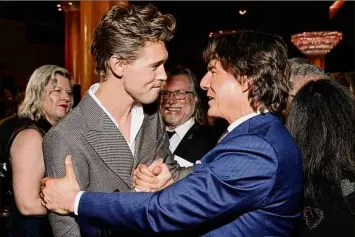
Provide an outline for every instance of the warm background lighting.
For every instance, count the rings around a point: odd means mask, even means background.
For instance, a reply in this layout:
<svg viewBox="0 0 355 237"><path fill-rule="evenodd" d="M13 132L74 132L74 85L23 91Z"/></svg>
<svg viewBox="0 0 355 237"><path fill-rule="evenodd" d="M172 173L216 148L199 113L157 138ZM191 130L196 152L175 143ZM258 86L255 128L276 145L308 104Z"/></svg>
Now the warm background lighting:
<svg viewBox="0 0 355 237"><path fill-rule="evenodd" d="M305 32L298 34L292 35L291 38L292 43L303 53L306 55L322 55L326 54L336 46L342 38L342 33L335 31L320 31L316 32Z"/></svg>

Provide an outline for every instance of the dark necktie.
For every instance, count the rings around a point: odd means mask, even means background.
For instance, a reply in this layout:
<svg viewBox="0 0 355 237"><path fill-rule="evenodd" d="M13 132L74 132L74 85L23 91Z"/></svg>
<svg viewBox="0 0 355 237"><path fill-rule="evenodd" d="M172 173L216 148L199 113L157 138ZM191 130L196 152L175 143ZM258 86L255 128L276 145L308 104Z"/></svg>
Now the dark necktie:
<svg viewBox="0 0 355 237"><path fill-rule="evenodd" d="M167 131L167 132L169 139L175 134L175 131Z"/></svg>

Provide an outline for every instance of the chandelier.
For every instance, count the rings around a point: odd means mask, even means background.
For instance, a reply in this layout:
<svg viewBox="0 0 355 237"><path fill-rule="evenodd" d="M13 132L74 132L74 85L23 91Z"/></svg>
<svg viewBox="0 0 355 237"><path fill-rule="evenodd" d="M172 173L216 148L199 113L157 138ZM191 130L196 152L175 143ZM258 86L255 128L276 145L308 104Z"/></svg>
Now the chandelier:
<svg viewBox="0 0 355 237"><path fill-rule="evenodd" d="M305 32L292 35L291 38L292 43L304 54L308 56L324 55L331 51L339 42L342 38L342 33L335 31L319 31L317 32Z"/></svg>

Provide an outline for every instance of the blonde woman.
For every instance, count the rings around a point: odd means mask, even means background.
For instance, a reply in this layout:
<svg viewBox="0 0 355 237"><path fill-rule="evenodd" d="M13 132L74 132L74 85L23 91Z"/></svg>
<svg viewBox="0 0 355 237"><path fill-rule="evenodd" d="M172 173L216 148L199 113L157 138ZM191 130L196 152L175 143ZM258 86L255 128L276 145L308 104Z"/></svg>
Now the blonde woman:
<svg viewBox="0 0 355 237"><path fill-rule="evenodd" d="M9 158L9 170L12 170L12 180L13 196L12 215L7 224L8 236L45 236L47 237L52 235L49 223L46 216L47 211L41 204L41 200L39 196L40 188L40 181L43 177L45 171L42 148L42 139L46 132L69 112L72 106L72 92L71 77L66 69L53 65L45 65L36 69L31 76L27 86L24 100L19 107L17 117L13 117L11 123L6 121L0 126L11 126L8 135L8 142L5 150Z"/></svg>

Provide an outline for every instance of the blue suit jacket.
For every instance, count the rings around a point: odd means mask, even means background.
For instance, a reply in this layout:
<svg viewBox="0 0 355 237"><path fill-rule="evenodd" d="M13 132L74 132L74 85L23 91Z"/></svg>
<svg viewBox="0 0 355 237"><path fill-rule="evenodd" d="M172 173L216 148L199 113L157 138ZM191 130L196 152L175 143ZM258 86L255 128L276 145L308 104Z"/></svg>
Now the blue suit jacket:
<svg viewBox="0 0 355 237"><path fill-rule="evenodd" d="M105 223L118 230L140 230L144 233L155 232L171 233L184 230L186 236L245 236L249 237L266 236L290 236L301 215L302 203L303 179L301 155L293 139L278 117L267 113L252 118L244 122L228 134L219 144L201 159L202 164L195 165L193 172L189 175L163 191L154 193L99 193L85 192L82 196L79 203L79 217L92 222Z"/></svg>

